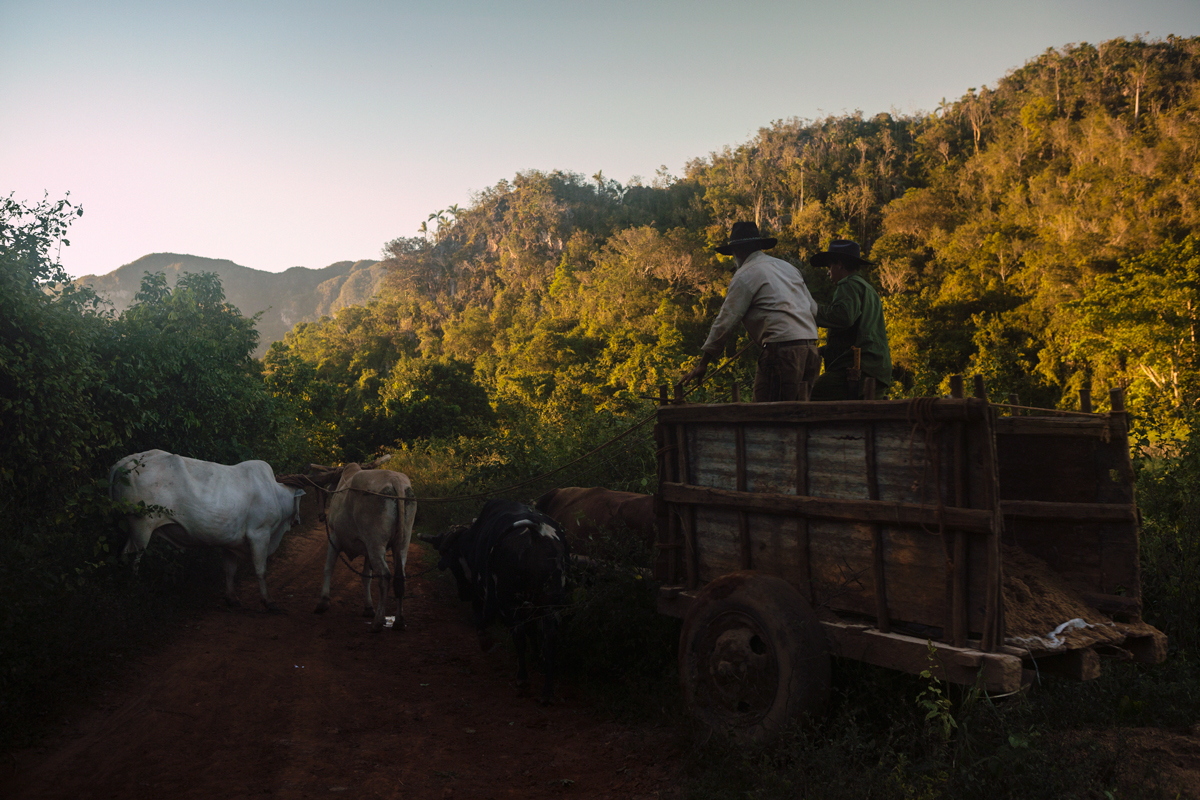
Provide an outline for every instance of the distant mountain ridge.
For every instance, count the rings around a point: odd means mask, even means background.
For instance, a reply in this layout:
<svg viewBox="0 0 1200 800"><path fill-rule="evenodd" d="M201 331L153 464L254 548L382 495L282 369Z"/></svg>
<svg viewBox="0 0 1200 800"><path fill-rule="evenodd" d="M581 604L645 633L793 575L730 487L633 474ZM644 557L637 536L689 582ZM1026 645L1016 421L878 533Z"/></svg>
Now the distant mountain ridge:
<svg viewBox="0 0 1200 800"><path fill-rule="evenodd" d="M85 275L76 280L76 284L89 286L114 305L117 311L123 311L132 304L145 272L164 272L169 285L174 286L182 273L213 272L220 277L227 301L247 317L263 311L257 327L261 335L260 344L254 355L261 358L272 342L282 339L298 322L317 320L346 306L366 304L376 293L387 270L379 261L367 260L338 262L321 269L294 267L277 274L241 266L229 260L168 253L148 254L105 275Z"/></svg>

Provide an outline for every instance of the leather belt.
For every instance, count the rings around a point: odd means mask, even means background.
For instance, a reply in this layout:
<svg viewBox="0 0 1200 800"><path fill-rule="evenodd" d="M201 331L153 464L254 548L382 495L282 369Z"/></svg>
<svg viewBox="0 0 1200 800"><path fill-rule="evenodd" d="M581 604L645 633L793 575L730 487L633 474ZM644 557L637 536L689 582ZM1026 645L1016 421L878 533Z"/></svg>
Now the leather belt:
<svg viewBox="0 0 1200 800"><path fill-rule="evenodd" d="M796 339L779 342L768 342L763 347L778 348L796 346L817 346L818 339Z"/></svg>

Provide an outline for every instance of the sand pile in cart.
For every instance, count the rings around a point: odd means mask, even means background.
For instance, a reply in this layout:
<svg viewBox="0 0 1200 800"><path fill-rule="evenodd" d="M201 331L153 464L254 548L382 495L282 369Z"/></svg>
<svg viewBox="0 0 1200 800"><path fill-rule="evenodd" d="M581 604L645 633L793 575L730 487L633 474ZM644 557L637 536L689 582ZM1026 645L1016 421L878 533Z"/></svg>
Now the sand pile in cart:
<svg viewBox="0 0 1200 800"><path fill-rule="evenodd" d="M1076 649L1098 644L1123 642L1128 632L1128 625L1117 626L1110 617L1087 604L1071 584L1044 562L1016 546L1002 545L1004 607L1007 644L1036 650Z"/></svg>

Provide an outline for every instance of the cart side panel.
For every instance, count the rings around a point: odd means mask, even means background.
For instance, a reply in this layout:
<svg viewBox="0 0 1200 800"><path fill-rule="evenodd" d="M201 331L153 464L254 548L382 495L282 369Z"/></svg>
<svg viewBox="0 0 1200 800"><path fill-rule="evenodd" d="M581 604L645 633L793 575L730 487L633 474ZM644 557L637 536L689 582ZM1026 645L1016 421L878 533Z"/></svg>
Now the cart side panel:
<svg viewBox="0 0 1200 800"><path fill-rule="evenodd" d="M736 469L736 451L734 427L729 425L694 423L686 426L686 444L688 456L690 480L692 484L730 490L737 490Z"/></svg>
<svg viewBox="0 0 1200 800"><path fill-rule="evenodd" d="M739 435L743 442L743 474L747 492L864 501L870 498L867 437L873 434L877 498L881 501L935 506L970 505L964 491L971 481L968 464L955 462L953 425L937 427L928 435L908 421L847 422L823 420L809 424L793 421L785 425L751 421L739 423L693 422L684 425L692 484L737 492ZM732 571L747 568L764 571L788 581L815 603L837 612L874 617L878 612L873 545L876 526L866 522L837 521L696 504L694 509L697 576L701 585ZM893 620L922 626L938 637L948 618L947 545L954 533L933 523L924 527L880 525L888 616ZM985 535L972 534L965 537L967 623L972 633L983 630L988 566ZM975 425L985 434L991 434L981 419ZM807 487L796 486L803 472Z"/></svg>
<svg viewBox="0 0 1200 800"><path fill-rule="evenodd" d="M804 494L804 487L798 487L797 449L798 439L795 428L785 428L778 426L755 425L745 427L747 474L747 492L772 493L790 495Z"/></svg>
<svg viewBox="0 0 1200 800"><path fill-rule="evenodd" d="M997 445L1002 499L1016 499L1033 501L1086 503L1097 502L1096 457L1096 439L1077 435L1054 435L1051 430L1041 433L1031 433L1035 418L1022 418L1024 433L1004 433L1004 420L998 420Z"/></svg>
<svg viewBox="0 0 1200 800"><path fill-rule="evenodd" d="M936 505L940 499L945 505L953 505L953 449L948 435L935 436L927 443L923 433L915 433L911 424L893 421L882 421L875 423L827 423L810 426L808 438L809 496L845 499L869 499L869 489L865 457L867 438L872 428L875 438L876 476L879 500L887 502L920 503ZM766 429L763 437L779 434Z"/></svg>
<svg viewBox="0 0 1200 800"><path fill-rule="evenodd" d="M780 577L795 586L805 597L809 597L799 528L802 520L776 515L750 514L748 520L751 533L751 568ZM739 512L734 510L699 506L696 512L696 524L700 583L706 583L730 572L743 569Z"/></svg>
<svg viewBox="0 0 1200 800"><path fill-rule="evenodd" d="M809 479L809 495L815 497L864 500L869 498L865 460L866 426L860 423L826 423L819 425L810 426L808 441Z"/></svg>
<svg viewBox="0 0 1200 800"><path fill-rule="evenodd" d="M936 638L942 635L947 613L947 594L945 590L945 559L940 536L917 528L882 526L886 571L886 589L889 614L894 621L914 624L930 629L927 634ZM815 521L810 526L810 553L813 588L816 604L838 612L874 617L877 602L872 579L872 525ZM987 554L981 537L968 537L967 570L968 623L970 631L977 634L983 629L985 611Z"/></svg>
<svg viewBox="0 0 1200 800"><path fill-rule="evenodd" d="M1010 517L1006 519L1005 541L1046 562L1055 571L1081 590L1103 595L1117 595L1133 598L1139 596L1138 543L1133 522L1124 524L1059 521Z"/></svg>
<svg viewBox="0 0 1200 800"><path fill-rule="evenodd" d="M1138 559L1138 535L1132 471L1122 420L1019 417L998 420L996 437L1002 501L1013 501L1006 507L1004 542L1017 546L1041 560L1083 590L1104 596L1120 596L1140 602L1140 567ZM1017 501L1033 501L1056 504L1052 511L1040 516L1037 512L1011 513ZM1086 517L1106 509L1125 520L1093 520ZM1078 519L1071 519L1072 508L1077 509Z"/></svg>

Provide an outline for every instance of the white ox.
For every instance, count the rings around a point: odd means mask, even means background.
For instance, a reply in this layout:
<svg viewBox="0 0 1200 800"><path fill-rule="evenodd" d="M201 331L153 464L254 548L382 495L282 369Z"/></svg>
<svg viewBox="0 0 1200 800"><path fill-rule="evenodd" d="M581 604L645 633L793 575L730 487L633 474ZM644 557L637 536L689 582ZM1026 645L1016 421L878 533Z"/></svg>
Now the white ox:
<svg viewBox="0 0 1200 800"><path fill-rule="evenodd" d="M413 490L409 478L402 473L372 468L389 459L385 457L364 468L355 462L337 469L310 464L309 474L314 483L331 491L326 513L328 540L327 555L321 594L315 613L323 613L330 607L330 588L332 573L340 551L351 560L364 555L363 585L365 592L364 616L373 616L372 630L377 632L383 629L390 587L398 604L394 630L403 629L402 603L405 587L405 568L416 510ZM374 606L371 589L372 576L380 577L380 602ZM386 550L391 550L396 572L390 570L386 555Z"/></svg>
<svg viewBox="0 0 1200 800"><path fill-rule="evenodd" d="M238 556L249 556L254 566L264 607L271 611L280 611L270 600L265 580L266 560L278 547L284 534L299 521L299 502L305 491L280 485L266 461L247 461L231 466L202 461L155 449L125 457L114 465L109 476L111 498L135 505L140 502L166 510L141 515L129 514L130 537L124 553L139 553L146 548L152 534L160 535L178 547L217 547L223 551L227 603L239 605L233 591Z"/></svg>

